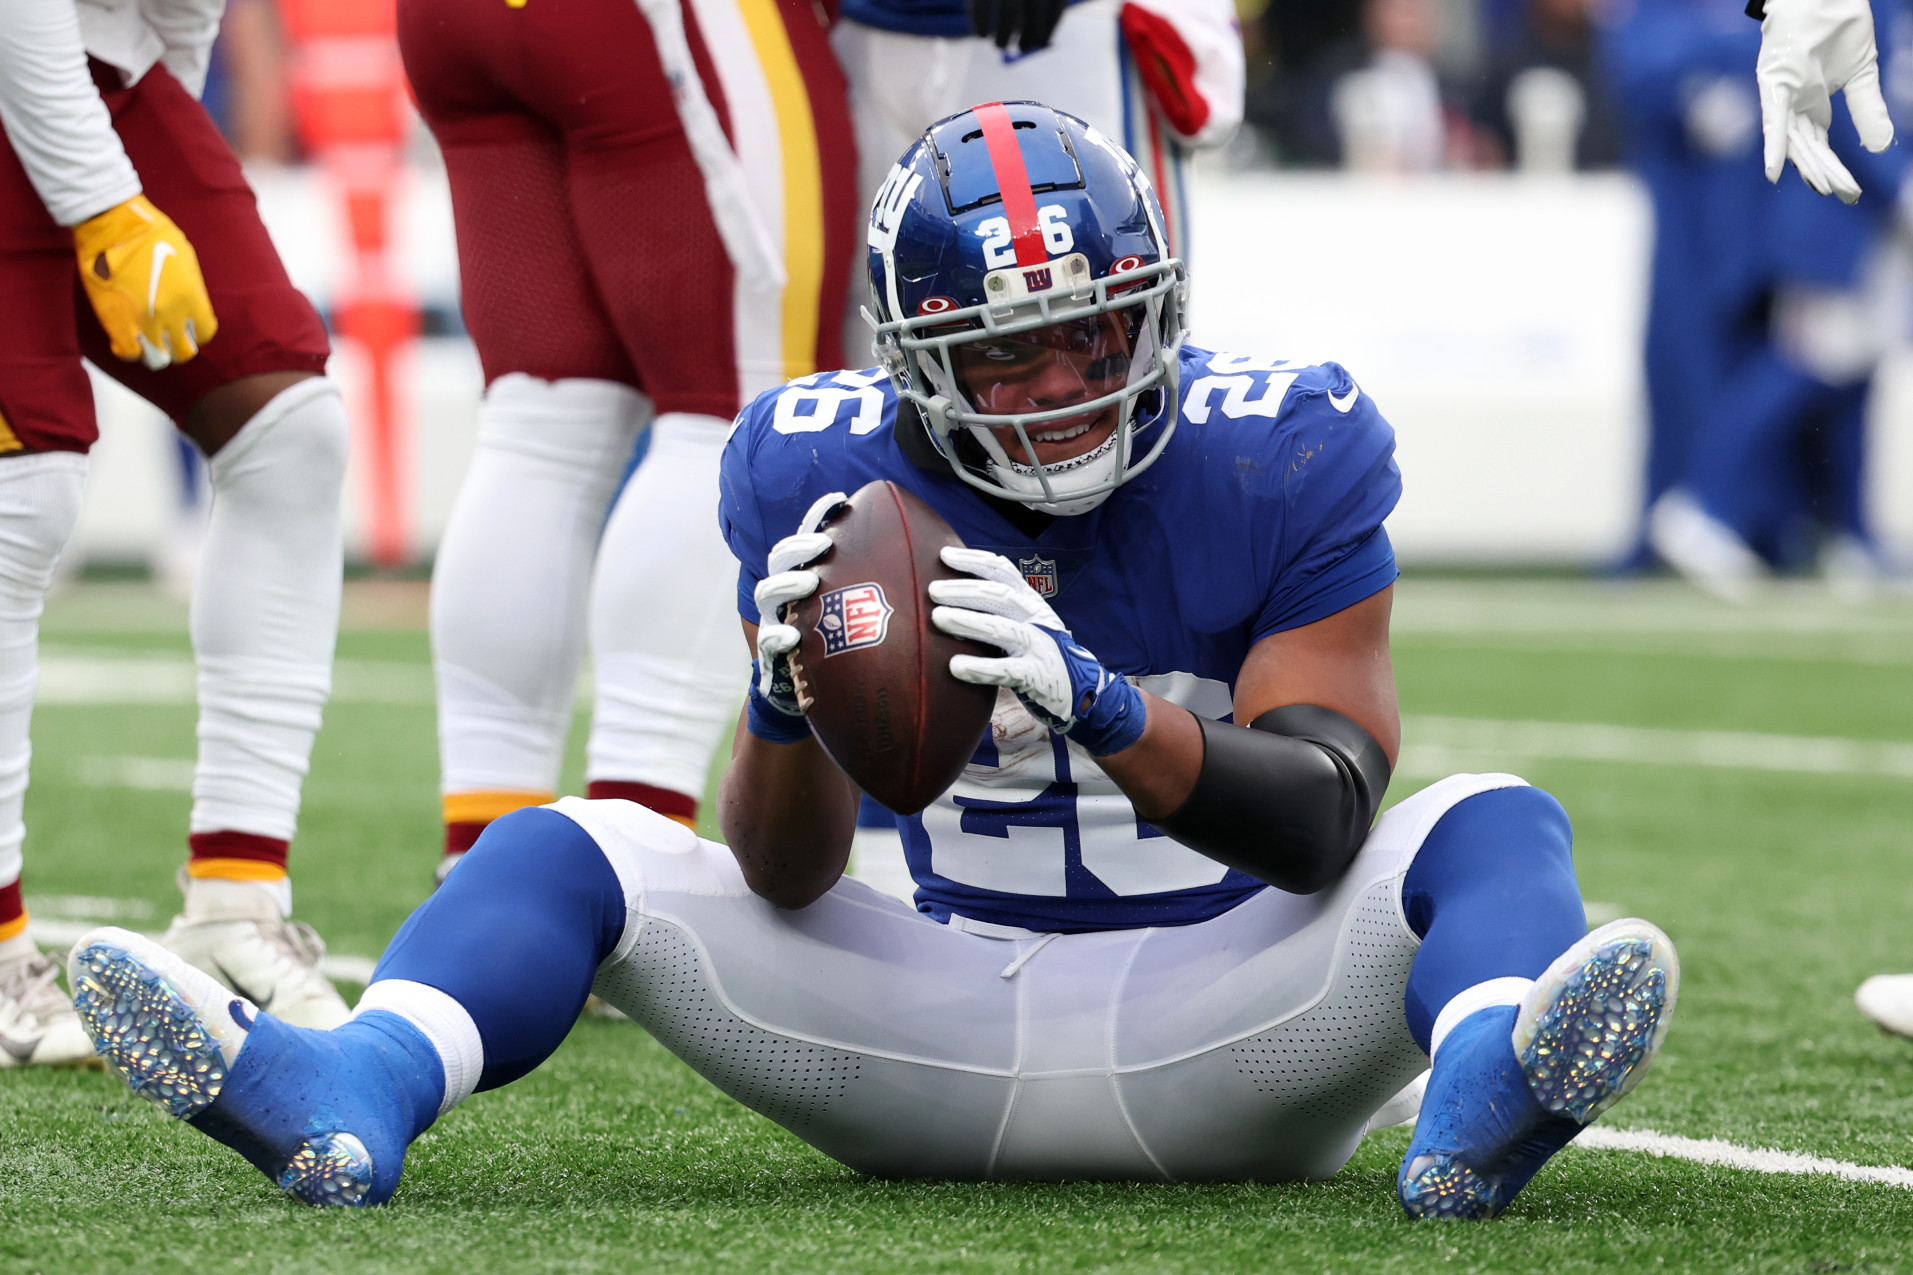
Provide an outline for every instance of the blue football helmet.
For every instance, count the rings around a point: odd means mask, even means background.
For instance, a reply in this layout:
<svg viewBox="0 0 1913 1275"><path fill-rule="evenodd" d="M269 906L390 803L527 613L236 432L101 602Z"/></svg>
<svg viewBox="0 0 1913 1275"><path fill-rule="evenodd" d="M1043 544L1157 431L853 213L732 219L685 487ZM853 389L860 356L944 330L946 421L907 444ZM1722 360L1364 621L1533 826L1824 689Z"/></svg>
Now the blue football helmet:
<svg viewBox="0 0 1913 1275"><path fill-rule="evenodd" d="M892 169L873 203L867 238L877 351L899 394L919 408L933 444L962 480L990 495L1061 515L1087 512L1159 458L1175 427L1176 381L1187 284L1183 264L1171 255L1158 200L1132 157L1081 120L1035 102L981 105L932 125ZM1109 432L1082 455L1057 456L1072 439L1093 430Z"/></svg>

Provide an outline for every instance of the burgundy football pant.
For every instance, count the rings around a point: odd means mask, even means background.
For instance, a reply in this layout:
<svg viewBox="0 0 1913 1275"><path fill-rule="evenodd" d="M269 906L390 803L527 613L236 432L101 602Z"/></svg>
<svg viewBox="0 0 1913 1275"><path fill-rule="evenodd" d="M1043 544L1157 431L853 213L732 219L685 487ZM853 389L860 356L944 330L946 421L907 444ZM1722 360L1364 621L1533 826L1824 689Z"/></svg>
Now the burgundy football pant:
<svg viewBox="0 0 1913 1275"><path fill-rule="evenodd" d="M545 379L590 378L626 383L648 393L658 411L733 417L744 395L843 361L838 321L857 231L854 149L842 78L811 0L705 0L683 7L687 35L703 85L753 183L758 213L781 246L790 281L781 298L744 305L646 20L632 0L535 0L516 8L496 0L398 0L399 40L418 103L443 151L451 182L466 319L489 382L514 371ZM724 27L718 32L700 30L699 13Z"/></svg>
<svg viewBox="0 0 1913 1275"><path fill-rule="evenodd" d="M93 397L81 356L179 422L208 392L242 377L276 371L323 372L329 353L328 335L312 305L293 287L258 215L255 199L233 154L204 108L158 63L131 88L121 88L119 72L95 61L92 69L114 126L151 202L179 225L197 254L220 329L193 360L157 371L115 357L80 284L72 231L52 220L4 135L0 135L0 340L0 411L26 451L87 451L98 436Z"/></svg>

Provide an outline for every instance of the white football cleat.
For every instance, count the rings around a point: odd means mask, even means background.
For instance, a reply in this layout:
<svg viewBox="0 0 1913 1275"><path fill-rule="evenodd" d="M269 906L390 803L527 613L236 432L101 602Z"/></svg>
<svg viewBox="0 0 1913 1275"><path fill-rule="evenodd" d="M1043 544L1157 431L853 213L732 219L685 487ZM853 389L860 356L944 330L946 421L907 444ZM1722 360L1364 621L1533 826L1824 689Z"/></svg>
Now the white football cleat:
<svg viewBox="0 0 1913 1275"><path fill-rule="evenodd" d="M20 1066L73 1066L98 1067L102 1065L69 999L58 983L59 964L39 951L26 935L0 944L0 1068Z"/></svg>
<svg viewBox="0 0 1913 1275"><path fill-rule="evenodd" d="M1885 1030L1902 1036L1913 1037L1913 974L1875 975L1864 981L1855 992L1855 1003L1862 1013Z"/></svg>
<svg viewBox="0 0 1913 1275"><path fill-rule="evenodd" d="M278 884L190 878L182 874L180 882L185 898L185 907L160 940L166 948L278 1019L294 1026L330 1030L349 1020L350 1009L322 971L325 943L309 925L285 918L280 899L285 892Z"/></svg>
<svg viewBox="0 0 1913 1275"><path fill-rule="evenodd" d="M1751 599L1769 575L1763 560L1730 528L1710 515L1684 490L1676 487L1661 497L1649 511L1647 523L1648 542L1662 558L1695 585L1727 602L1744 603Z"/></svg>

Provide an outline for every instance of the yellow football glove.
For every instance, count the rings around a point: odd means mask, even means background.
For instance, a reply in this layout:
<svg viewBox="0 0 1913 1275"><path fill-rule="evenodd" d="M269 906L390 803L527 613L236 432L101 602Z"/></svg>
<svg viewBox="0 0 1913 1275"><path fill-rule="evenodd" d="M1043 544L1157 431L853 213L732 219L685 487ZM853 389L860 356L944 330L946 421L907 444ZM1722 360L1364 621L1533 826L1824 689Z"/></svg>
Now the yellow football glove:
<svg viewBox="0 0 1913 1275"><path fill-rule="evenodd" d="M81 279L115 356L128 361L139 359L154 370L191 359L217 331L217 323L195 251L178 226L141 194L73 228Z"/></svg>

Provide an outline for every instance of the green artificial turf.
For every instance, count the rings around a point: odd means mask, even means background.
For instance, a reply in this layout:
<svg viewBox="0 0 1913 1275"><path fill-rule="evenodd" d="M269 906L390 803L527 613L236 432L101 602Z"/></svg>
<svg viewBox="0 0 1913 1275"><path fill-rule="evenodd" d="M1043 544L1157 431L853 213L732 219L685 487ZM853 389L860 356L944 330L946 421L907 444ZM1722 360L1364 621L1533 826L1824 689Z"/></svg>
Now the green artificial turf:
<svg viewBox="0 0 1913 1275"><path fill-rule="evenodd" d="M1415 1225L1402 1220L1391 1191L1405 1130L1376 1134L1332 1181L1282 1186L940 1184L873 1181L842 1169L709 1087L628 1022L586 1019L554 1058L523 1083L470 1100L416 1144L395 1202L371 1213L319 1214L289 1203L239 1159L97 1074L0 1071L0 1271L273 1270L1193 1271L1608 1270L1618 1266L1803 1272L1913 1270L1913 1191L1816 1177L1762 1175L1614 1151L1569 1149L1548 1167L1504 1218L1485 1225ZM1851 990L1868 973L1913 967L1913 780L1509 756L1494 761L1554 790L1574 817L1584 896L1662 924L1681 948L1685 974L1676 1024L1653 1076L1604 1123L1883 1165L1913 1166L1913 1043L1883 1036L1852 1009ZM1620 588L1556 580L1410 581L1401 586L1395 654L1405 712L1422 715L1913 741L1913 603L1842 608L1806 593L1737 613L1669 587ZM425 636L400 615L343 635L341 683L384 688L333 704L316 751L295 858L297 909L340 951L372 956L427 889L436 848L435 751ZM26 884L30 897L116 899L129 923L156 930L170 914L189 798L184 792L101 786L96 758L191 759L191 706L55 703L37 709ZM186 651L177 611L135 586L91 586L60 600L48 616L47 643L56 656L179 658Z"/></svg>

